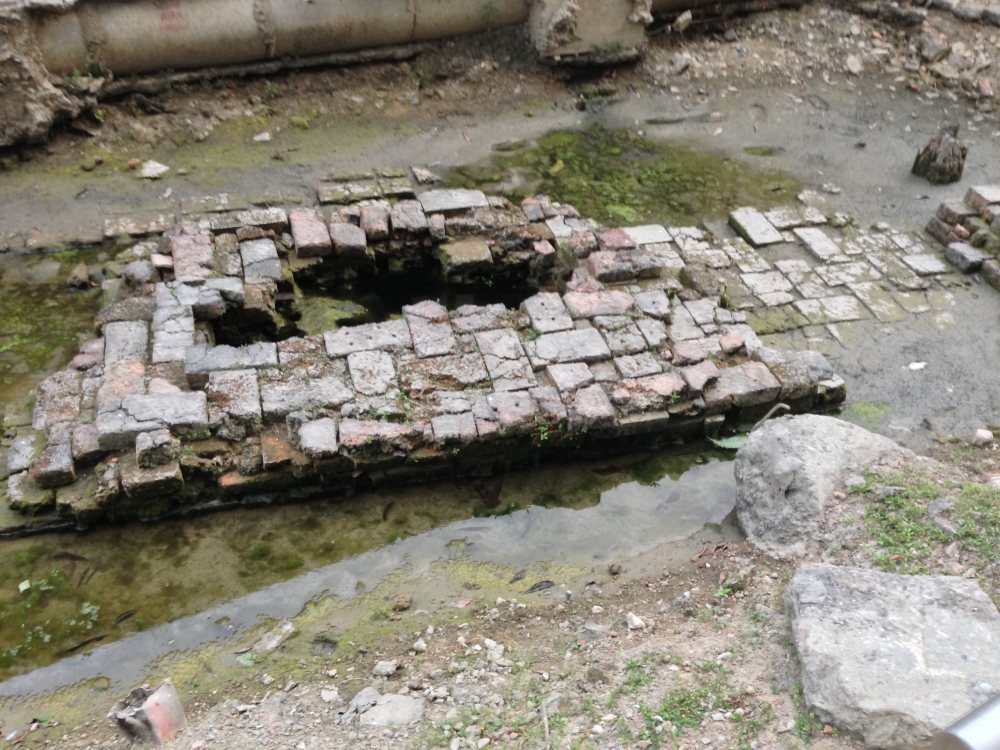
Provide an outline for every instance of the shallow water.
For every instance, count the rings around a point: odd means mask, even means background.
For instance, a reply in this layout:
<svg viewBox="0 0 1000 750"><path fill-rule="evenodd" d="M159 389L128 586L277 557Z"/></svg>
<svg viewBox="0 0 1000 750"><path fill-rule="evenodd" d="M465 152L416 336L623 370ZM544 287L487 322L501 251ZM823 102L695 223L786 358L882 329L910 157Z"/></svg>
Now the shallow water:
<svg viewBox="0 0 1000 750"><path fill-rule="evenodd" d="M0 684L0 695L21 698L93 679L117 692L150 675L169 655L236 638L267 619L296 616L309 604L332 598L346 602L404 569L413 577L443 561L461 559L470 563L493 563L509 569L590 565L633 556L664 542L689 538L707 524L721 524L735 505L735 483L731 462L709 457L654 455L622 471L603 476L582 465L568 465L509 475L505 480L504 502L524 502L526 507L500 516L471 518L470 485L429 485L394 493L388 521L382 522L382 498L374 493L346 504L231 513L200 519L201 529L186 535L202 550L174 566L167 554L157 561L155 548L146 559L133 560L130 552L108 554L99 587L90 598L130 596L115 577L131 567L134 580L146 580L146 587L133 596L146 613L159 606L172 620L112 644L104 644ZM280 570L242 578L231 547L247 547L251 542L229 537L236 528L266 534L265 528L281 529L281 515L315 512L309 524L302 522L296 550L306 550L304 539L334 538L333 555L341 553L336 542L370 536L374 548L288 579ZM427 507L446 508L466 517L385 545L393 527L407 531ZM74 549L94 552L111 547L101 533L79 537ZM94 632L112 632L114 606L103 603ZM379 532L346 529L339 525L360 512ZM106 532L141 537L147 532L140 526ZM171 536L170 525L159 525L161 537ZM539 505L553 498L560 499L560 506ZM188 596L174 597L176 590L190 590ZM9 591L9 580L2 581L0 590ZM661 477L650 483L650 473Z"/></svg>

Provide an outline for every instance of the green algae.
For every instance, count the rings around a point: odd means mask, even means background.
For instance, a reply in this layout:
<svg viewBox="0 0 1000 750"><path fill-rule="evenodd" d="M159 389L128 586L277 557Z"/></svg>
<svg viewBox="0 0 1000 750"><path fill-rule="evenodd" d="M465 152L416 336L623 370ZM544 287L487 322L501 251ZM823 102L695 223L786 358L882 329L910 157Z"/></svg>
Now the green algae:
<svg viewBox="0 0 1000 750"><path fill-rule="evenodd" d="M882 402L858 401L849 405L841 414L844 419L859 425L870 431L877 431L883 427L892 410L890 405Z"/></svg>
<svg viewBox="0 0 1000 750"><path fill-rule="evenodd" d="M763 208L788 203L799 189L796 182L784 174L753 169L735 161L644 138L631 131L607 129L597 126L581 131L556 131L517 151L518 144L508 144L486 164L454 169L448 179L449 185L498 192L514 200L543 193L558 201L570 203L583 215L608 224L659 222L696 224L705 218L721 218L737 207L750 204Z"/></svg>

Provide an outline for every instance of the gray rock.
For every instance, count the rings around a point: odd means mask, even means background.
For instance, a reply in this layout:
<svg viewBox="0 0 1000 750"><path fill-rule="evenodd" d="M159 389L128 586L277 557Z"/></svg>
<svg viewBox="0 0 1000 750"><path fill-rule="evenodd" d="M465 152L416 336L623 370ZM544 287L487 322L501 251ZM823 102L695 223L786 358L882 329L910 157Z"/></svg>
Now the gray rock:
<svg viewBox="0 0 1000 750"><path fill-rule="evenodd" d="M750 434L746 443L737 453L735 464L737 487L736 509L739 521L750 542L769 551L785 554L802 554L806 543L817 536L825 508L840 480L848 472L857 472L862 466L877 460L896 460L911 454L889 439L835 418L812 415L803 415L772 420Z"/></svg>
<svg viewBox="0 0 1000 750"><path fill-rule="evenodd" d="M68 485L75 481L76 476L72 453L71 444L67 442L48 445L33 465L31 473L40 488L47 489Z"/></svg>
<svg viewBox="0 0 1000 750"><path fill-rule="evenodd" d="M356 391L363 395L375 396L383 394L391 387L396 387L396 374L391 355L384 351L353 352L347 358L350 375Z"/></svg>
<svg viewBox="0 0 1000 750"><path fill-rule="evenodd" d="M394 660L390 661L383 660L376 663L372 671L373 676L380 677L388 677L394 675L399 668L399 662Z"/></svg>
<svg viewBox="0 0 1000 750"><path fill-rule="evenodd" d="M33 414L32 428L38 431L43 431L60 422L73 422L79 417L82 392L82 377L80 373L67 370L61 370L42 381L36 389L36 401Z"/></svg>
<svg viewBox="0 0 1000 750"><path fill-rule="evenodd" d="M249 427L262 419L261 402L256 370L234 370L232 371L218 371L210 373L206 391L208 399L209 423L212 427L229 422Z"/></svg>
<svg viewBox="0 0 1000 750"><path fill-rule="evenodd" d="M137 395L129 396L122 401L122 411L131 419L138 423L153 423L191 432L201 432L207 429L208 423L207 401L206 394L200 391L149 395Z"/></svg>
<svg viewBox="0 0 1000 750"><path fill-rule="evenodd" d="M423 719L424 707L423 701L407 696L396 694L381 696L374 706L361 715L359 722L362 726L384 727L413 724Z"/></svg>
<svg viewBox="0 0 1000 750"><path fill-rule="evenodd" d="M411 347L412 340L406 320L392 320L387 322L341 328L324 334L325 344L330 357L343 357L354 352L374 350L384 350L388 351Z"/></svg>
<svg viewBox="0 0 1000 750"><path fill-rule="evenodd" d="M168 463L177 459L180 454L180 442L172 437L169 430L162 429L149 432L140 433L136 438L135 451L137 464L142 468L154 468Z"/></svg>
<svg viewBox="0 0 1000 750"><path fill-rule="evenodd" d="M185 375L191 387L204 387L211 372L222 370L231 370L272 366L278 365L277 348L274 343L264 342L237 348L226 345L211 347L201 344L189 348L186 355Z"/></svg>
<svg viewBox="0 0 1000 750"><path fill-rule="evenodd" d="M541 333L547 333L571 329L573 326L573 322L568 313L562 299L557 293L543 292L530 297L523 302L521 308L529 314L533 328Z"/></svg>
<svg viewBox="0 0 1000 750"><path fill-rule="evenodd" d="M151 261L147 260L136 260L125 265L123 269L123 276L128 283L133 286L137 286L149 283L157 279L157 272Z"/></svg>
<svg viewBox="0 0 1000 750"><path fill-rule="evenodd" d="M304 375L293 375L287 379L260 383L260 395L264 421L272 422L283 420L288 414L298 411L308 411L318 408L341 406L354 398L354 392L341 376L333 375L311 378Z"/></svg>
<svg viewBox="0 0 1000 750"><path fill-rule="evenodd" d="M18 437L14 439L8 452L7 471L12 474L28 470L31 466L41 449L43 441L42 436L37 434Z"/></svg>
<svg viewBox="0 0 1000 750"><path fill-rule="evenodd" d="M995 690L985 685L1000 685L1000 613L975 582L957 577L902 576L869 570L822 566L801 567L785 591L784 602L791 621L793 640L800 659L805 702L820 720L863 738L866 747L900 750L926 746L934 734L985 700Z"/></svg>
<svg viewBox="0 0 1000 750"><path fill-rule="evenodd" d="M336 254L341 257L364 257L367 250L367 238L364 231L352 223L334 222L329 225L329 231Z"/></svg>
<svg viewBox="0 0 1000 750"><path fill-rule="evenodd" d="M758 211L752 208L739 208L730 215L730 225L748 242L755 247L763 246L782 242L782 237L779 231Z"/></svg>
<svg viewBox="0 0 1000 750"><path fill-rule="evenodd" d="M359 714L363 713L375 705L382 696L374 687L366 687L359 692L350 702L345 712L346 715Z"/></svg>
<svg viewBox="0 0 1000 750"><path fill-rule="evenodd" d="M432 418L431 423L435 442L442 443L456 442L466 444L475 440L478 435L475 418L471 411L455 414L446 414L438 416Z"/></svg>
<svg viewBox="0 0 1000 750"><path fill-rule="evenodd" d="M237 278L216 278L207 280L204 285L203 289L218 291L227 303L235 307L240 307L244 304L245 296L245 291L244 286L241 280Z"/></svg>

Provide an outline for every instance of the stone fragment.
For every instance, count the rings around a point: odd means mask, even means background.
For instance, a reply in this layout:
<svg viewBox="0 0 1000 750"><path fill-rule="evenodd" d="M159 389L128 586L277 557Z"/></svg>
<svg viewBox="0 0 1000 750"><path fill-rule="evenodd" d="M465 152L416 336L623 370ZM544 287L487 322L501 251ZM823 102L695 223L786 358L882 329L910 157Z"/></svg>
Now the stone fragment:
<svg viewBox="0 0 1000 750"><path fill-rule="evenodd" d="M764 295L782 292L789 292L793 290L793 285L785 276L778 271L769 271L760 273L746 273L741 275L741 279L754 294L761 298Z"/></svg>
<svg viewBox="0 0 1000 750"><path fill-rule="evenodd" d="M737 453L735 468L737 487L736 509L740 523L749 541L767 550L791 554L803 554L807 543L818 536L826 508L844 475L849 472L856 473L875 460L897 460L908 454L891 440L835 418L811 415L770 419L750 434L745 445Z"/></svg>
<svg viewBox="0 0 1000 750"><path fill-rule="evenodd" d="M125 265L122 271L122 275L126 282L132 287L138 287L152 282L158 280L158 275L151 261L142 259L131 262Z"/></svg>
<svg viewBox="0 0 1000 750"><path fill-rule="evenodd" d="M206 391L208 401L209 423L213 428L227 423L233 423L247 427L259 424L262 418L260 394L256 370L222 370L209 373Z"/></svg>
<svg viewBox="0 0 1000 750"><path fill-rule="evenodd" d="M989 698L1000 683L1000 644L997 609L975 581L957 577L905 576L865 569L813 565L800 568L788 586L783 600L791 621L792 639L801 662L804 702L821 720L862 739L866 747L899 749L930 746L932 736Z"/></svg>
<svg viewBox="0 0 1000 750"><path fill-rule="evenodd" d="M458 334L473 333L486 330L500 328L506 325L511 315L511 311L502 304L497 303L483 306L471 305L464 305L451 312L452 326Z"/></svg>
<svg viewBox="0 0 1000 750"><path fill-rule="evenodd" d="M976 186L970 187L965 196L965 202L980 212L984 211L992 204L1000 204L1000 185L992 185L988 186Z"/></svg>
<svg viewBox="0 0 1000 750"><path fill-rule="evenodd" d="M393 238L397 240L411 241L419 239L429 234L429 226L421 205L418 200L401 200L390 209L390 222Z"/></svg>
<svg viewBox="0 0 1000 750"><path fill-rule="evenodd" d="M960 180L964 169L968 148L958 137L958 124L950 124L942 127L918 153L911 169L913 174L926 179L933 184L949 184Z"/></svg>
<svg viewBox="0 0 1000 750"><path fill-rule="evenodd" d="M680 366L696 364L706 359L708 355L705 349L700 342L692 340L677 342L672 348L672 360L675 365Z"/></svg>
<svg viewBox="0 0 1000 750"><path fill-rule="evenodd" d="M930 254L913 254L902 256L902 261L919 276L925 276L936 275L946 273L948 269L940 260L937 256Z"/></svg>
<svg viewBox="0 0 1000 750"><path fill-rule="evenodd" d="M745 351L746 345L745 341L742 336L734 332L728 332L719 338L719 347L723 354L730 356Z"/></svg>
<svg viewBox="0 0 1000 750"><path fill-rule="evenodd" d="M611 351L601 334L594 328L581 329L544 334L536 339L526 341L524 346L529 359L534 369L541 369L551 364L578 362L594 362L611 358Z"/></svg>
<svg viewBox="0 0 1000 750"><path fill-rule="evenodd" d="M73 430L71 443L74 462L78 464L87 464L95 462L104 455L100 448L96 424L90 423L76 425Z"/></svg>
<svg viewBox="0 0 1000 750"><path fill-rule="evenodd" d="M304 423L299 429L298 433L300 450L307 456L314 459L330 458L338 453L337 431L337 425L335 420L331 418L322 418Z"/></svg>
<svg viewBox="0 0 1000 750"><path fill-rule="evenodd" d="M273 240L267 239L256 239L240 243L240 253L243 263L244 277L247 282L253 282L270 279L275 280L282 278L282 271L276 246Z"/></svg>
<svg viewBox="0 0 1000 750"><path fill-rule="evenodd" d="M396 373L392 358L387 352L378 350L352 353L347 357L348 367L355 390L361 394L371 396L384 394L388 389L396 387Z"/></svg>
<svg viewBox="0 0 1000 750"><path fill-rule="evenodd" d="M868 314L857 298L847 295L815 299L800 300L793 303L794 308L807 318L810 323L817 325L858 320L868 317Z"/></svg>
<svg viewBox="0 0 1000 750"><path fill-rule="evenodd" d="M573 322L567 312L561 297L555 293L542 292L531 297L522 302L521 307L530 317L533 328L541 333L547 333L569 329L573 328Z"/></svg>
<svg viewBox="0 0 1000 750"><path fill-rule="evenodd" d="M644 226L626 227L623 230L625 234L636 246L669 242L672 238L668 231L662 225L642 225Z"/></svg>
<svg viewBox="0 0 1000 750"><path fill-rule="evenodd" d="M174 461L152 468L143 468L137 464L133 455L126 454L119 462L122 489L133 502L141 502L142 506L138 512L139 518L154 518L167 513L170 509L171 504L177 501L183 492L184 484L183 476L179 463Z"/></svg>
<svg viewBox="0 0 1000 750"><path fill-rule="evenodd" d="M35 433L14 438L9 449L6 468L10 474L14 474L29 470L35 459L43 448L44 438L41 434Z"/></svg>
<svg viewBox="0 0 1000 750"><path fill-rule="evenodd" d="M636 325L643 336L649 348L654 350L658 349L666 343L668 337L666 325L660 320L652 319L641 319L636 321Z"/></svg>
<svg viewBox="0 0 1000 750"><path fill-rule="evenodd" d="M412 347L412 341L409 326L405 320L391 320L385 322L342 328L324 334L325 346L330 357L343 357L354 352L373 350L391 351Z"/></svg>
<svg viewBox="0 0 1000 750"><path fill-rule="evenodd" d="M289 211L289 219L291 231L296 251L300 258L328 256L332 251L332 243L330 233L323 219L313 210L300 210Z"/></svg>
<svg viewBox="0 0 1000 750"><path fill-rule="evenodd" d="M545 424L564 426L568 413L558 390L550 386L540 386L529 389L529 393L536 403L538 410L538 416ZM540 440L546 440L544 431L540 436Z"/></svg>
<svg viewBox="0 0 1000 750"><path fill-rule="evenodd" d="M207 398L205 393L200 391L152 395L131 395L123 399L121 409L128 418L138 424L156 423L170 427L177 431L192 433L204 432L208 426Z"/></svg>
<svg viewBox="0 0 1000 750"><path fill-rule="evenodd" d="M639 378L622 380L612 391L610 401L625 414L653 411L661 411L680 400L686 386L685 382L675 371Z"/></svg>
<svg viewBox="0 0 1000 750"><path fill-rule="evenodd" d="M971 444L977 447L988 447L992 445L994 441L994 436L991 430L980 428L976 432L971 440L970 439Z"/></svg>
<svg viewBox="0 0 1000 750"><path fill-rule="evenodd" d="M779 231L773 227L760 212L752 208L741 208L731 213L729 222L735 231L754 247L758 247L783 242L782 237Z"/></svg>
<svg viewBox="0 0 1000 750"><path fill-rule="evenodd" d="M483 357L477 353L473 352L468 354L452 355L414 360L401 369L401 379L404 388L408 390L413 397L420 396L447 389L463 389L486 385L490 377L486 369ZM527 372L531 373L529 365ZM527 360L523 360L527 367Z"/></svg>
<svg viewBox="0 0 1000 750"><path fill-rule="evenodd" d="M946 259L958 268L963 273L974 273L980 270L984 261L989 257L967 243L951 243L946 246L945 255Z"/></svg>
<svg viewBox="0 0 1000 750"><path fill-rule="evenodd" d="M635 355L625 355L616 357L614 361L616 367L623 378L637 378L660 373L662 368L657 359L650 352L642 352ZM563 365L563 367L587 367L578 363L577 365ZM551 371L552 367L547 369Z"/></svg>
<svg viewBox="0 0 1000 750"><path fill-rule="evenodd" d="M149 432L140 433L136 438L135 449L135 455L138 466L142 468L154 468L168 463L177 459L180 454L180 442L173 437L168 429L162 429Z"/></svg>
<svg viewBox="0 0 1000 750"><path fill-rule="evenodd" d="M343 376L336 374L329 374L312 377L305 374L293 372L268 381L262 374L260 382L260 395L263 420L267 422L281 421L294 412L337 407L349 402L355 395Z"/></svg>

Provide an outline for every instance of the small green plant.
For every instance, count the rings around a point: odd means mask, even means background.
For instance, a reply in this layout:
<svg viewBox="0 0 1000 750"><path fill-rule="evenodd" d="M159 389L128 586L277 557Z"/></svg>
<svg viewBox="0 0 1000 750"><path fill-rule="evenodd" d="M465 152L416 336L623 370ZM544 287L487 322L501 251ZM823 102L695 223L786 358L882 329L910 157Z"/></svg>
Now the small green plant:
<svg viewBox="0 0 1000 750"><path fill-rule="evenodd" d="M533 341L539 338L543 334L538 329L532 328L527 335L526 338L529 341Z"/></svg>
<svg viewBox="0 0 1000 750"><path fill-rule="evenodd" d="M94 116L97 121L104 124L105 118L105 114L102 109L98 109L94 112Z"/></svg>
<svg viewBox="0 0 1000 750"><path fill-rule="evenodd" d="M724 585L720 585L716 592L716 597L721 598L726 598L732 593L732 589L728 586Z"/></svg>
<svg viewBox="0 0 1000 750"><path fill-rule="evenodd" d="M275 83L266 80L264 83L264 93L266 98L270 100L277 99L280 95L280 89Z"/></svg>
<svg viewBox="0 0 1000 750"><path fill-rule="evenodd" d="M823 725L812 712L802 714L795 719L794 724L794 733L804 742L808 744L812 742L813 738L819 734L823 729Z"/></svg>

